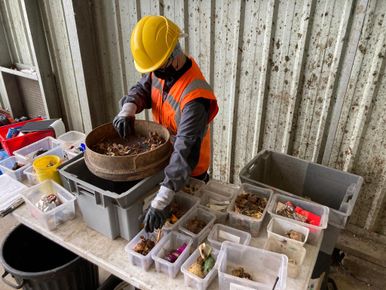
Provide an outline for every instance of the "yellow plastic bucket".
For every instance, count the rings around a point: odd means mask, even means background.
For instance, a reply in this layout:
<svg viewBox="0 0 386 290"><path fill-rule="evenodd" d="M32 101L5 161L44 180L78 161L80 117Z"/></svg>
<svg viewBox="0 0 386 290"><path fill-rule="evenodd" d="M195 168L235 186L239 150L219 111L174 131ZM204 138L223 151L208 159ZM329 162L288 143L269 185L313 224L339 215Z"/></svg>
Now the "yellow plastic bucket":
<svg viewBox="0 0 386 290"><path fill-rule="evenodd" d="M43 156L38 158L34 160L33 165L33 167L37 175L37 177L40 182L49 179L51 179L60 184L61 184L61 182L59 174L56 168L60 165L61 161L60 157L59 157L55 155L46 155L48 156Z"/></svg>

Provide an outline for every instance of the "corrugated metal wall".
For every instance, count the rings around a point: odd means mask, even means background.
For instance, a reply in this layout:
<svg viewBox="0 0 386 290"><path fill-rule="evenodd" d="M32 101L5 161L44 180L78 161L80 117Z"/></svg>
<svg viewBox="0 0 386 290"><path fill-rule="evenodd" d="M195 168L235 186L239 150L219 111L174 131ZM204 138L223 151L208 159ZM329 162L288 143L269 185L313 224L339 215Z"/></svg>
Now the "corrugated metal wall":
<svg viewBox="0 0 386 290"><path fill-rule="evenodd" d="M129 46L130 33L138 18L148 14L162 14L174 20L189 36L181 41L186 51L195 57L218 97L220 112L213 125L213 177L237 182L238 171L261 149L268 148L362 175L366 180L351 220L352 225L385 235L386 231L385 215L386 143L386 79L385 75L386 35L386 1L354 0L293 1L265 0L219 0L215 1L143 0L90 1L81 5L78 1L39 1L42 15L46 21L54 67L59 76L59 85L66 102L74 111L66 110L74 128L89 128L99 122L111 120L118 110L118 100L140 76L134 69ZM96 72L91 76L78 70L80 60L84 71ZM82 22L86 14L89 20Z"/></svg>

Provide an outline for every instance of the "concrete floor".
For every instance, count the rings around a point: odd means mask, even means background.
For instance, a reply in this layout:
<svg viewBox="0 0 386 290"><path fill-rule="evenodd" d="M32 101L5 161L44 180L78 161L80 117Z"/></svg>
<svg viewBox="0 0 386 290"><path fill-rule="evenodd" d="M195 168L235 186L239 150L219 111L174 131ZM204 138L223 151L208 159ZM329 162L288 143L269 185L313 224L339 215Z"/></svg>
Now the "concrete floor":
<svg viewBox="0 0 386 290"><path fill-rule="evenodd" d="M382 289L377 289L358 280L351 276L342 269L338 267L334 267L336 268L331 269L331 276L335 281L337 285L339 290L380 290ZM0 218L0 244L7 235L17 224L16 220L11 216L13 215L9 215L4 218ZM104 281L110 274L103 270L100 270L100 280ZM0 280L0 290L9 290L13 289L5 284ZM0 266L1 275L3 273L3 269L1 265Z"/></svg>
<svg viewBox="0 0 386 290"><path fill-rule="evenodd" d="M335 282L337 286L338 290L383 290L367 284L363 282L358 280L354 277L353 277L348 273L347 273L340 267L331 267L331 272L329 277L332 278Z"/></svg>

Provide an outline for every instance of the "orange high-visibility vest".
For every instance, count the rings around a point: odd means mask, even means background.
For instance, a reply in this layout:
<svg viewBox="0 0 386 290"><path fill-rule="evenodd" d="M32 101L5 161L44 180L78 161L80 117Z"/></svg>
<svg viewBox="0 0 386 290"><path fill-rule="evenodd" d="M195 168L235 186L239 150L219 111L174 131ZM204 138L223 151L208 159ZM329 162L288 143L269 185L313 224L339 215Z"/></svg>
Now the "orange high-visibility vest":
<svg viewBox="0 0 386 290"><path fill-rule="evenodd" d="M200 98L205 98L210 100L209 117L205 135L201 143L200 151L200 155L198 163L191 173L192 176L198 176L206 172L209 168L211 151L210 146L210 135L209 124L214 118L219 111L216 98L210 86L205 79L195 61L192 59L192 65L175 83L171 88L165 100L163 100L163 94L164 80L157 78L154 73L151 73L152 83L151 95L152 101L152 108L153 120L167 128L171 134L173 142L177 133L178 127L181 117L182 112L186 104L195 99Z"/></svg>

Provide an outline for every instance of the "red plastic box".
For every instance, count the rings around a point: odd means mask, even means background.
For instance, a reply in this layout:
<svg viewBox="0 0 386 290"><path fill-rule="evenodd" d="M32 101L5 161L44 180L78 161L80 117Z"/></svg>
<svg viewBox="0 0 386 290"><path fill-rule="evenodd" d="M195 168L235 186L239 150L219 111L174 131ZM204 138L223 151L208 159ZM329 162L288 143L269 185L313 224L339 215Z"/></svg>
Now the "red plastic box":
<svg viewBox="0 0 386 290"><path fill-rule="evenodd" d="M34 119L33 119L4 126L0 126L0 141L3 148L9 155L13 155L13 151L17 150L41 139L48 136L52 136L55 137L55 133L54 130L48 130L33 132L20 136L12 138L6 139L7 132L11 128L22 126L26 123L40 121L44 118L39 117Z"/></svg>

